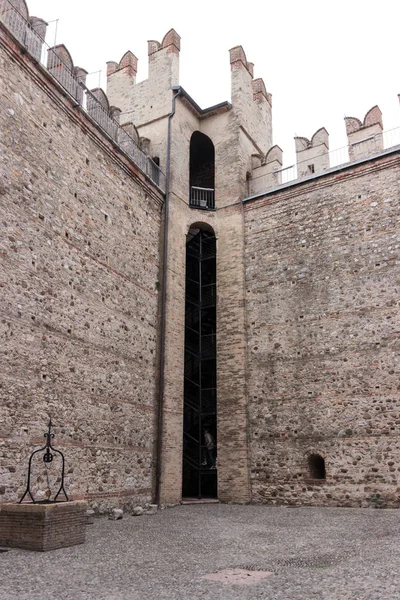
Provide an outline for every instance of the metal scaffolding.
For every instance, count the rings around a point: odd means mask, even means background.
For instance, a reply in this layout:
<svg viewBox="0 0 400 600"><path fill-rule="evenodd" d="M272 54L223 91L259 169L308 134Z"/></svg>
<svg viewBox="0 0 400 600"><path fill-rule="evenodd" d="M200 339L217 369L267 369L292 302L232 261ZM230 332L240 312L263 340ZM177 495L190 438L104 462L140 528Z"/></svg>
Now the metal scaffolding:
<svg viewBox="0 0 400 600"><path fill-rule="evenodd" d="M216 408L216 242L214 234L201 231L187 242L186 255L185 347L184 396L183 453L183 497L217 498L217 481L216 458L217 445ZM207 430L212 439L213 449L207 448L210 444L205 435Z"/></svg>

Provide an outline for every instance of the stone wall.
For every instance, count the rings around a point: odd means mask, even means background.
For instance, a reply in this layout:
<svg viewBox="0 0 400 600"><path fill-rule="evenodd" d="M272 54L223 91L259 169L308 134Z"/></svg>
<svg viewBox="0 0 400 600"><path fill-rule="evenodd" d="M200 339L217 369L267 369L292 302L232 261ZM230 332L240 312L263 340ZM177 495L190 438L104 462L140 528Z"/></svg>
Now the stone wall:
<svg viewBox="0 0 400 600"><path fill-rule="evenodd" d="M396 505L398 492L396 480L399 442L398 380L397 234L399 157L395 150L371 159L373 153L382 151L380 111L374 106L363 121L346 119L350 145L362 144L366 133L375 133L371 150L356 149L365 162L356 166L347 165L319 177L313 175L327 167L326 155L320 156L321 145L327 149L327 131L320 129L310 141L298 137L298 154L314 160L308 181L294 182L277 192L264 191L281 183L282 150L272 146L271 97L261 79L253 80L253 68L240 45L231 49L232 101L203 111L180 89L171 126L170 208L167 267L165 368L160 495L162 503L177 503L181 498L184 350L185 240L191 226L212 228L217 239L218 494L222 501L284 502L293 504ZM67 457L67 489L73 499L87 498L101 506L146 502L152 498L157 404L161 218L163 197L73 100L11 39L0 24L0 145L6 159L0 162L0 205L3 227L0 260L2 407L0 418L0 500L15 500L23 493L27 459L32 448L42 443L49 413L55 426L56 442ZM173 86L178 85L180 37L171 29L161 43L149 41L149 79L136 84L137 58L130 52L108 66L108 91L112 111L150 154L166 166L168 116L172 108ZM195 130L210 136L215 148L215 212L189 208L190 138ZM307 461L314 454L325 460L326 478L316 479ZM43 487L47 474L42 470L35 475ZM258 199L241 202L250 193L261 193Z"/></svg>
<svg viewBox="0 0 400 600"><path fill-rule="evenodd" d="M384 505L399 506L399 489L397 481L400 468L399 338L398 277L399 253L398 225L400 157L398 151L355 167L350 167L245 203L246 274L249 368L248 373L251 431L251 476L253 500L257 502L354 506ZM313 480L308 467L308 457L314 452L325 459L327 480Z"/></svg>
<svg viewBox="0 0 400 600"><path fill-rule="evenodd" d="M0 501L16 501L24 490L28 456L33 448L42 444L50 413L55 427L55 443L66 455L66 489L73 499L85 498L104 506L146 502L152 499L156 412L158 291L159 283L159 249L162 197L137 170L102 134L57 86L0 28L0 57L1 85L0 106L1 154L8 159L0 161L0 207L2 228L0 262L1 331L0 448Z"/></svg>

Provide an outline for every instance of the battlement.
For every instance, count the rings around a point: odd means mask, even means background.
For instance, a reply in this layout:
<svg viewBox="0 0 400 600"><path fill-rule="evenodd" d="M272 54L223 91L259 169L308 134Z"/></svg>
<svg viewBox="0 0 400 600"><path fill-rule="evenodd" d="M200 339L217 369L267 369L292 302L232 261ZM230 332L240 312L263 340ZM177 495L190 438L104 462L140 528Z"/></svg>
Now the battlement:
<svg viewBox="0 0 400 600"><path fill-rule="evenodd" d="M132 123L126 122L124 127L120 126L121 109L111 104L105 92L99 88L89 90L86 86L87 71L81 67L75 66L71 54L63 43L50 48L45 42L44 37L46 33L47 24L44 20L37 17L29 17L28 9L24 0L0 0L0 21L18 42L24 51L29 53L48 73L75 103L74 108L82 108L83 114L88 117L113 141L114 145L119 146L137 166L162 189L164 188L164 177L159 168L139 147L139 138L136 130ZM132 53L127 52L118 63L109 64L109 72L120 72L131 78L135 76L137 68L137 59Z"/></svg>
<svg viewBox="0 0 400 600"><path fill-rule="evenodd" d="M138 58L130 51L126 52L119 63L112 61L107 62L107 93L112 103L121 109L121 123L134 121L136 126L140 127L148 121L160 118L169 113L171 104L171 88L179 83L179 66L180 36L174 29L170 29L165 35L161 43L153 39L148 41L148 78L137 84L136 79L138 68Z"/></svg>
<svg viewBox="0 0 400 600"><path fill-rule="evenodd" d="M384 151L400 147L400 127L384 132L381 109L375 104L366 114L363 120L353 117L345 117L345 125L348 142L347 146L330 151L329 146L329 134L324 127L318 129L310 139L299 136L295 136L296 164L288 167L282 167L282 152L280 151L279 159L272 168L268 152L265 157L261 156L258 164L254 164L249 187L250 196L259 194L279 186L307 178L353 162L378 156ZM278 147L274 146L271 150L275 152Z"/></svg>
<svg viewBox="0 0 400 600"><path fill-rule="evenodd" d="M131 156L139 157L140 168L151 175L154 169L147 166L148 157L139 153L139 145L165 165L166 143L166 120L171 110L172 95L179 85L179 62L181 39L175 29L168 30L161 41L148 40L149 73L146 80L137 83L138 57L129 49L118 61L107 61L107 93L101 89L89 90L86 86L87 70L75 65L67 48L63 43L48 49L43 38L48 24L42 19L30 16L25 0L0 0L0 18L3 23L36 60L46 65L48 71L86 113L116 143ZM350 162L370 158L389 148L400 146L399 132L384 132L382 114L378 106L373 106L361 120L355 117L345 117L345 124L348 143L346 147L330 151L328 131L322 126L310 137L295 136L296 164L285 168L281 148L272 142L272 97L261 77L254 78L255 64L248 60L244 48L238 44L229 50L231 80L230 131L226 127L225 116L221 118L220 130L227 139L220 139L219 143L235 138L238 147L236 157L241 161L240 176L247 184L249 194L256 194L289 182L314 176ZM188 126L191 117L185 116L187 128L201 129L212 138L216 115L215 111L204 111L193 116L199 121ZM208 118L213 125L205 125Z"/></svg>
<svg viewBox="0 0 400 600"><path fill-rule="evenodd" d="M17 40L25 46L30 54L39 62L41 58L44 41L48 24L43 19L29 15L28 7L25 0L0 0L0 20L12 33Z"/></svg>
<svg viewBox="0 0 400 600"><path fill-rule="evenodd" d="M107 62L107 92L98 89L90 91L86 87L87 71L81 67L76 67L66 46L62 43L48 49L42 37L45 33L46 23L37 17L29 18L28 10L24 0L0 0L0 14L4 23L23 45L44 65L52 76L104 131L115 141L124 147L125 143L120 142L121 128L140 132L140 136L145 139L148 150L165 162L165 129L164 125L150 131L146 129L148 125L166 119L170 113L173 91L179 84L179 61L181 38L175 29L168 30L161 41L148 40L148 52L149 70L147 79L137 83L138 59L130 49L118 61L112 60ZM247 60L243 46L236 46L230 50L230 59L232 83L232 103L229 107L233 113L236 133L240 130L244 145L251 142L246 151L247 166L250 170L251 155L255 153L266 154L272 145L272 97L261 78L254 79L254 64ZM203 120L215 118L215 111L201 111ZM29 35L33 40L27 43Z"/></svg>
<svg viewBox="0 0 400 600"><path fill-rule="evenodd" d="M345 117L346 132L348 137L349 151L349 156L350 160L355 160L367 157L372 152L379 152L383 150L383 138L382 134L383 130L382 114L378 106L374 106L365 115L363 122L356 118L350 117ZM368 140L369 141L368 148L362 145Z"/></svg>
<svg viewBox="0 0 400 600"><path fill-rule="evenodd" d="M324 170L329 168L329 134L325 128L321 128L316 131L310 140L303 137L295 137L295 142L297 165L297 174L299 178Z"/></svg>
<svg viewBox="0 0 400 600"><path fill-rule="evenodd" d="M63 86L81 105L83 101L83 88L81 84L85 84L86 82L87 71L79 67L75 67L71 56L65 45L60 44L47 50L47 69Z"/></svg>
<svg viewBox="0 0 400 600"><path fill-rule="evenodd" d="M231 72L231 89L232 105L237 119L240 125L248 134L258 149L262 154L266 154L272 144L272 95L268 93L264 82L262 78L258 78L254 79L254 63L248 61L243 47L239 45L229 49Z"/></svg>
<svg viewBox="0 0 400 600"><path fill-rule="evenodd" d="M120 70L123 70L125 75L129 77L136 77L138 68L138 59L131 51L127 51L121 59L119 63L112 61L107 62L107 77L108 77Z"/></svg>
<svg viewBox="0 0 400 600"><path fill-rule="evenodd" d="M252 78L253 78L254 74L254 63L248 62L244 51L243 47L239 45L229 50L230 58L231 70L239 70L243 66L245 67Z"/></svg>
<svg viewBox="0 0 400 600"><path fill-rule="evenodd" d="M265 84L262 78L258 78L253 80L252 84L253 92L253 100L260 101L265 98L272 108L272 94L268 93L266 89Z"/></svg>
<svg viewBox="0 0 400 600"><path fill-rule="evenodd" d="M180 41L181 39L179 35L174 29L170 29L165 35L161 43L157 41L153 40L148 40L148 54L151 62L156 58L155 54L161 50L167 50L168 53L172 53L179 54L180 50Z"/></svg>

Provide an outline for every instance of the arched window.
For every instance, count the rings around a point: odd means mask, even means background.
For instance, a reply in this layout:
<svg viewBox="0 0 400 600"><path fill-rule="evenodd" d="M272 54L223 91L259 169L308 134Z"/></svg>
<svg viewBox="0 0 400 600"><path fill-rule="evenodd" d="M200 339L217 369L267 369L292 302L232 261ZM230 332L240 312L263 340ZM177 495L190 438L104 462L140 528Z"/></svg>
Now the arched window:
<svg viewBox="0 0 400 600"><path fill-rule="evenodd" d="M197 131L192 134L190 145L190 206L194 208L209 209L215 209L215 204L214 192L215 186L215 153L214 146L210 138L201 132Z"/></svg>
<svg viewBox="0 0 400 600"><path fill-rule="evenodd" d="M326 479L325 459L321 455L317 454L311 454L308 458L308 465L311 479L317 479L322 480Z"/></svg>

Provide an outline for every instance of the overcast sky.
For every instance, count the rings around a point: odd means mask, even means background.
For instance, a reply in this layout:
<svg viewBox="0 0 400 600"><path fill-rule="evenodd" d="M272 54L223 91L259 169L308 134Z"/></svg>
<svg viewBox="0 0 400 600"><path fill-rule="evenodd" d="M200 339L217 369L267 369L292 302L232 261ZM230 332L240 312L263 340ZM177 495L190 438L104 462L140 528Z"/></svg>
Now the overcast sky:
<svg viewBox="0 0 400 600"><path fill-rule="evenodd" d="M330 150L346 145L343 116L355 116L362 120L365 114L373 105L378 104L382 110L385 130L400 126L400 109L397 95L400 91L399 63L399 3L395 0L335 0L286 0L241 2L214 0L192 3L179 0L156 0L143 2L120 0L105 3L81 0L27 0L30 14L49 20L58 19L57 43L64 43L71 53L75 64L91 72L102 70L102 85L105 86L106 60L118 61L129 48L139 59L138 81L147 77L147 39L161 40L171 26L181 35L180 83L202 108L230 99L230 81L229 48L241 44L249 61L255 63L255 77L263 77L268 91L273 94L273 124L274 142L284 149L284 165L292 162L293 135L309 137L323 125L330 134ZM98 75L92 75L88 81L89 87L98 87ZM54 23L49 28L48 43L53 44L54 28Z"/></svg>

